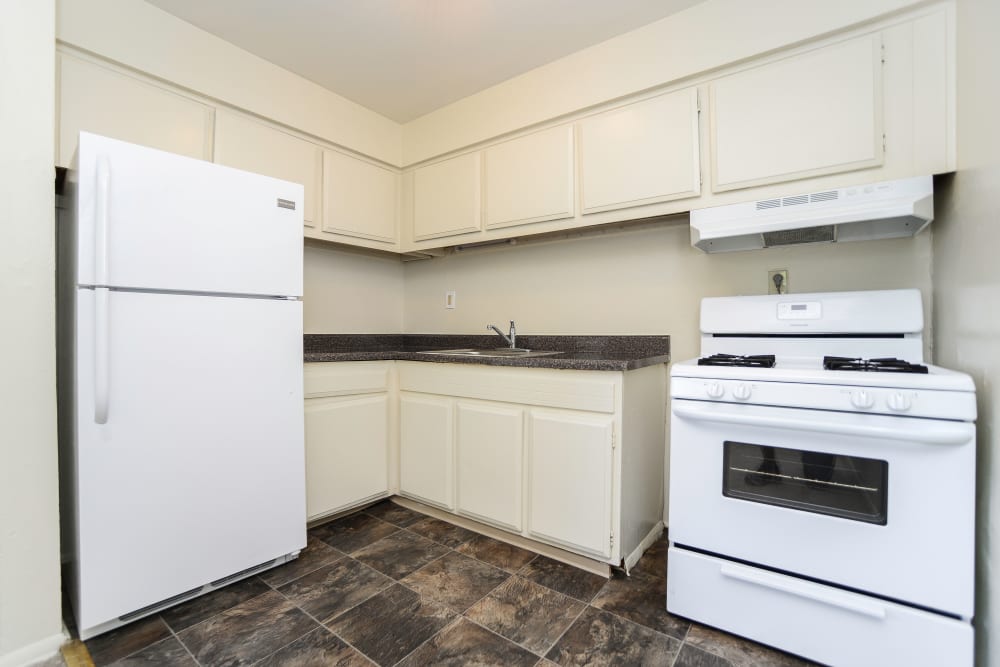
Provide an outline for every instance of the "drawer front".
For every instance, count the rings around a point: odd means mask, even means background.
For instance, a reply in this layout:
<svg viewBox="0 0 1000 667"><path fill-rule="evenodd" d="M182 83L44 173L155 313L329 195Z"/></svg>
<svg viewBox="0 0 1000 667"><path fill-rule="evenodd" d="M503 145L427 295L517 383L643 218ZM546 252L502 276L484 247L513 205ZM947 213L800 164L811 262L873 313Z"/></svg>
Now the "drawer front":
<svg viewBox="0 0 1000 667"><path fill-rule="evenodd" d="M911 666L972 665L973 633L971 624L898 604L709 556L671 547L668 558L667 610L673 613L825 664L862 666L906 665Z"/></svg>
<svg viewBox="0 0 1000 667"><path fill-rule="evenodd" d="M389 372L392 362L330 362L305 364L304 373L304 393L306 398L313 398L370 393L387 391L389 383Z"/></svg>

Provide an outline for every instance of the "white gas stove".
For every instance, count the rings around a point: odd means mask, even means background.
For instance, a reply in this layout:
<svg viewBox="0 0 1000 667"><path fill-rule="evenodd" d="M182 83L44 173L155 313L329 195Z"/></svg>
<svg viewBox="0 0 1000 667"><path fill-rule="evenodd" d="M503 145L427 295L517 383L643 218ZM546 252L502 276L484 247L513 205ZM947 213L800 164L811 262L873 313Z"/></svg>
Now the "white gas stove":
<svg viewBox="0 0 1000 667"><path fill-rule="evenodd" d="M969 376L923 363L922 308L918 290L882 291L704 299L701 307L702 358L675 364L671 372L670 543L667 610L828 664L972 664L972 643L976 396Z"/></svg>

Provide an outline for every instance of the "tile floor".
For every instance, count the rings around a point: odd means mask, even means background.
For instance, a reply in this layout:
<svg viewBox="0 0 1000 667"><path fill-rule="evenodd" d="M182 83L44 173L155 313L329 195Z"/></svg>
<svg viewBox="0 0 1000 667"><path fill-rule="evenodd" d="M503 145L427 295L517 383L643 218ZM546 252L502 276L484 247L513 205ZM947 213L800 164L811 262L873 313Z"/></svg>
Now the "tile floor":
<svg viewBox="0 0 1000 667"><path fill-rule="evenodd" d="M663 665L668 667L787 666L807 664L799 659L668 614L664 609L666 545L662 540L649 549L628 578L619 574L608 580L386 501L309 531L308 545L297 560L85 642L96 665L272 666L451 665Z"/></svg>

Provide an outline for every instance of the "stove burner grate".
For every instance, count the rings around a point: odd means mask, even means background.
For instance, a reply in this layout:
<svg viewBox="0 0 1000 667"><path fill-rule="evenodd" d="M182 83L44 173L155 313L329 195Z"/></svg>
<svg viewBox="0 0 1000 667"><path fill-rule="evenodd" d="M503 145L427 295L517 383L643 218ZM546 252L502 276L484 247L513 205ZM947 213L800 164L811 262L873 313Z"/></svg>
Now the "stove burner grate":
<svg viewBox="0 0 1000 667"><path fill-rule="evenodd" d="M742 356L726 354L715 354L711 356L698 359L698 365L711 366L746 367L771 368L775 366L775 355L752 355Z"/></svg>
<svg viewBox="0 0 1000 667"><path fill-rule="evenodd" d="M867 360L858 358L839 357L825 356L823 366L827 370L839 370L907 373L928 374L927 366L915 364L894 358L879 358Z"/></svg>

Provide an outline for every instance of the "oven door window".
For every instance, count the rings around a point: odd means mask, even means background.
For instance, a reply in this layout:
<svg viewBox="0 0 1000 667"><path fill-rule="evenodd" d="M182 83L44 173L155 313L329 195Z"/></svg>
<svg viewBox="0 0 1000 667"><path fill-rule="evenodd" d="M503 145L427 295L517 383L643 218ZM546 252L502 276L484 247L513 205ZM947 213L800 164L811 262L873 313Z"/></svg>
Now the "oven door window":
<svg viewBox="0 0 1000 667"><path fill-rule="evenodd" d="M887 494L888 462L880 460L730 441L725 441L723 463L723 494L728 497L881 525L887 524Z"/></svg>

